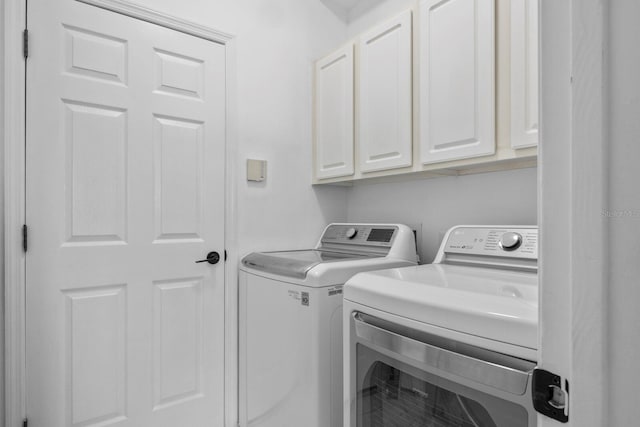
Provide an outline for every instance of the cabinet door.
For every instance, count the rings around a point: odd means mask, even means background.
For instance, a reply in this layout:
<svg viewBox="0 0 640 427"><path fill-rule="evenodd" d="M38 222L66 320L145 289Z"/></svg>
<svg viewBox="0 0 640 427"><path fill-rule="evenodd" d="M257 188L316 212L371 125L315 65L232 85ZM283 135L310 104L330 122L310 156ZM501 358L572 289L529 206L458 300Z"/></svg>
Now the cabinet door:
<svg viewBox="0 0 640 427"><path fill-rule="evenodd" d="M354 133L353 129L354 117L354 88L353 45L349 45L320 60L316 64L316 103L315 144L315 158L316 178L321 179L352 175L354 171Z"/></svg>
<svg viewBox="0 0 640 427"><path fill-rule="evenodd" d="M420 4L420 139L421 162L432 163L494 154L495 150L495 93L494 0L423 0Z"/></svg>
<svg viewBox="0 0 640 427"><path fill-rule="evenodd" d="M537 145L538 141L538 0L511 0L511 144L513 148L523 148Z"/></svg>
<svg viewBox="0 0 640 427"><path fill-rule="evenodd" d="M358 101L359 133L358 142L360 171L367 172L408 166L412 165L412 33L411 10L406 12L366 33L359 40L359 96Z"/></svg>

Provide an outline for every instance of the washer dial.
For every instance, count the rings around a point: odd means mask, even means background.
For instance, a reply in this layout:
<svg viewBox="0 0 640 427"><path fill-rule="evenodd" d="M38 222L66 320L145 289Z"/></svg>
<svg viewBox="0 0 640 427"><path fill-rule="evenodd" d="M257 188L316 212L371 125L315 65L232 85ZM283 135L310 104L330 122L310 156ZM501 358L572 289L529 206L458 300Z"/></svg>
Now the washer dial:
<svg viewBox="0 0 640 427"><path fill-rule="evenodd" d="M346 230L345 234L348 239L352 239L356 236L358 232L356 228L351 227Z"/></svg>
<svg viewBox="0 0 640 427"><path fill-rule="evenodd" d="M513 251L520 247L522 243L523 239L521 234L514 232L506 232L501 236L499 241L499 245L503 250L508 251Z"/></svg>

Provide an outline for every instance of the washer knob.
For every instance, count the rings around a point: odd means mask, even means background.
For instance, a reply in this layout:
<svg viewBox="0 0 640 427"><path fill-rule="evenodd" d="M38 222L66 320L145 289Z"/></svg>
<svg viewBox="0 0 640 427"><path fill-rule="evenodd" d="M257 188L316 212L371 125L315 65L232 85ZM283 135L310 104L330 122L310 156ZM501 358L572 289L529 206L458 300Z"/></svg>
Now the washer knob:
<svg viewBox="0 0 640 427"><path fill-rule="evenodd" d="M502 235L499 241L499 245L503 250L508 251L512 251L517 249L522 243L522 237L519 233L513 232L507 232Z"/></svg>
<svg viewBox="0 0 640 427"><path fill-rule="evenodd" d="M358 232L356 228L350 227L352 228L347 229L345 234L348 239L352 239L356 236Z"/></svg>

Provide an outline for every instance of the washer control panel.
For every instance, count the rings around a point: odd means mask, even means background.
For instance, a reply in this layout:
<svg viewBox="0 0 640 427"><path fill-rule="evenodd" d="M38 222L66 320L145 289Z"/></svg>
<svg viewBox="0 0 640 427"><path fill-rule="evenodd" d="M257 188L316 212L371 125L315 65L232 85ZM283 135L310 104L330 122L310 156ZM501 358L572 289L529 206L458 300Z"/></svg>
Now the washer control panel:
<svg viewBox="0 0 640 427"><path fill-rule="evenodd" d="M450 232L444 249L445 253L451 253L515 258L538 259L538 227L507 228L495 227L457 227Z"/></svg>
<svg viewBox="0 0 640 427"><path fill-rule="evenodd" d="M380 247L391 247L398 229L396 226L345 224L333 224L326 229L321 239L322 244L337 244L360 245Z"/></svg>

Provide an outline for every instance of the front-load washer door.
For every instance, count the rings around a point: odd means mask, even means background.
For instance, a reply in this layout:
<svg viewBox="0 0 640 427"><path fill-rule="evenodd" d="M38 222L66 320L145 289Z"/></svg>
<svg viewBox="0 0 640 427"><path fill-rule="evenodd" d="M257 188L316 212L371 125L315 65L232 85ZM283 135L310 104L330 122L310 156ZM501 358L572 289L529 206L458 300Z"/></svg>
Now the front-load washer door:
<svg viewBox="0 0 640 427"><path fill-rule="evenodd" d="M529 413L525 408L513 403L411 368L380 354L371 353L369 363L358 372L357 419L359 427L405 427L414 426L437 427L529 427ZM364 353L369 350L363 347Z"/></svg>
<svg viewBox="0 0 640 427"><path fill-rule="evenodd" d="M469 380L456 360L448 358L446 354L440 354L433 365L417 361L424 355L429 356L433 353L423 352L418 346L418 340L402 341L403 337L394 334L395 339L385 342L399 344L396 348L380 346L384 339L370 341L361 337L350 349L356 352L355 380L356 422L356 427L534 427L537 419L531 403L529 380L518 392L505 391L511 388L515 391L515 383L505 384L504 390L483 384L481 380L491 383L491 371L483 372L475 365L469 368L479 381ZM461 376L456 375L457 366L461 368Z"/></svg>

